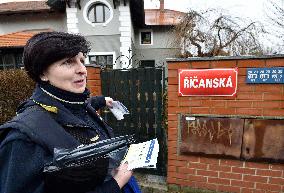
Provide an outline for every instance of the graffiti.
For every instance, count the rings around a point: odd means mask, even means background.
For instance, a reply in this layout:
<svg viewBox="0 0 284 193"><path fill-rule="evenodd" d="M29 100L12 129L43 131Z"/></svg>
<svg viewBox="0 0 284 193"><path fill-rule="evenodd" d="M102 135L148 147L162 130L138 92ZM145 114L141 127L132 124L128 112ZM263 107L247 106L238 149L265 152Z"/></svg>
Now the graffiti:
<svg viewBox="0 0 284 193"><path fill-rule="evenodd" d="M202 120L198 119L194 121L188 121L187 124L187 134L190 135L192 134L193 135L200 137L208 137L208 138L211 142L214 140L221 140L228 139L230 145L232 145L233 130L231 122L226 128L224 125L222 125L221 121L214 121Z"/></svg>
<svg viewBox="0 0 284 193"><path fill-rule="evenodd" d="M239 158L241 153L243 129L244 121L238 118L229 118L207 117L195 117L183 115L181 118L181 133L180 153L185 154L197 153L212 155L233 156L231 157Z"/></svg>

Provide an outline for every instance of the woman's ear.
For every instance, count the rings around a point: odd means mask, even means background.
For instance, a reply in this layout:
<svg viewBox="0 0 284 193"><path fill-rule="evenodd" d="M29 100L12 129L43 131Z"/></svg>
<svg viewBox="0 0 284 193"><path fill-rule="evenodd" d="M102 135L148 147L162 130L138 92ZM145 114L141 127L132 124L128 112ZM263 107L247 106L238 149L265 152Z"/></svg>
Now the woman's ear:
<svg viewBox="0 0 284 193"><path fill-rule="evenodd" d="M40 78L42 81L47 82L48 80L49 79L45 76L47 75L41 75Z"/></svg>

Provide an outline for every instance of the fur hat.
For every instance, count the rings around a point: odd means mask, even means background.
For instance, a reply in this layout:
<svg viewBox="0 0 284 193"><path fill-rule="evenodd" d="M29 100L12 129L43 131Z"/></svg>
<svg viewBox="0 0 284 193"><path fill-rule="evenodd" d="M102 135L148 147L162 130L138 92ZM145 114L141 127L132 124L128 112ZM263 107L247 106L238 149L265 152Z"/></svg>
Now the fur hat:
<svg viewBox="0 0 284 193"><path fill-rule="evenodd" d="M74 56L81 52L85 55L89 52L90 48L90 44L83 36L79 35L62 32L43 32L38 34L37 34L30 38L24 48L23 58L23 62L26 70L29 76L36 82L40 82L40 77L43 73L49 66L55 62L65 58L75 57Z"/></svg>

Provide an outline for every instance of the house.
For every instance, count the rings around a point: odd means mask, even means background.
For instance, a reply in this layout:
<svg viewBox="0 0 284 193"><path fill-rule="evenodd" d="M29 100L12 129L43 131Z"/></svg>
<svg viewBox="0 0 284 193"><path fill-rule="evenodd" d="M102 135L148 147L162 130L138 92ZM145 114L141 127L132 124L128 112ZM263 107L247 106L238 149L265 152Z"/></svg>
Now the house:
<svg viewBox="0 0 284 193"><path fill-rule="evenodd" d="M29 38L38 33L42 31L53 30L66 31L66 24L64 24L65 19L65 14L66 13L51 9L44 1L26 1L12 2L8 0L1 0L0 7L0 69L18 68L22 66L22 56L23 48Z"/></svg>
<svg viewBox="0 0 284 193"><path fill-rule="evenodd" d="M144 4L142 0L70 0L66 1L58 0L36 0L32 1L26 0L3 0L4 2L0 4L0 62L1 68L6 68L14 62L15 67L21 66L18 63L24 43L16 43L4 44L5 41L20 39L24 37L27 39L34 33L49 30L64 31L74 33L79 33L85 36L87 40L91 42L91 49L86 62L89 64L95 64L115 69L136 67L140 66L144 67L149 66L162 66L166 58L173 57L178 53L179 48L172 45L170 40L172 36L170 32L171 27L179 22L184 13L176 11L164 9L164 4L162 0L160 9L152 10L144 10ZM6 53L14 53L14 58L12 62L7 59Z"/></svg>
<svg viewBox="0 0 284 193"><path fill-rule="evenodd" d="M160 9L144 9L145 17L145 24L140 28L134 29L135 33L134 41L135 41L134 47L136 55L134 56L137 61L140 61L140 66L152 66L150 67L159 66L165 66L166 58L172 58L178 55L180 50L179 45L175 45L172 41L173 37L172 31L171 31L174 25L178 24L185 14L185 13L177 11L172 10L164 9L164 1L160 0Z"/></svg>

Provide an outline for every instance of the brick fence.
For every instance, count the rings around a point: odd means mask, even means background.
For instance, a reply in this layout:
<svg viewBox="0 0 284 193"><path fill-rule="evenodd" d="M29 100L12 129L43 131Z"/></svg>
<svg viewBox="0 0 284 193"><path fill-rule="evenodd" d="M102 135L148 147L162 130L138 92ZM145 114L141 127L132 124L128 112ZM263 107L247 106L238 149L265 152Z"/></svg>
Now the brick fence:
<svg viewBox="0 0 284 193"><path fill-rule="evenodd" d="M227 115L250 116L264 116L284 118L284 84L246 84L246 68L265 67L284 67L284 55L267 57L233 57L211 58L205 58L181 60L168 60L168 147L168 165L167 182L182 187L191 186L189 187L222 191L244 193L253 193L284 192L284 165L258 162L249 162L236 160L209 158L198 156L179 155L178 150L178 115L182 113L199 115ZM238 66L238 88L236 97L178 97L178 69L224 68L234 68Z"/></svg>
<svg viewBox="0 0 284 193"><path fill-rule="evenodd" d="M90 91L92 96L102 95L101 94L101 80L100 75L101 69L96 67L88 66L87 69L88 73L87 80L87 86Z"/></svg>
<svg viewBox="0 0 284 193"><path fill-rule="evenodd" d="M169 185L177 185L182 188L189 187L230 192L249 193L275 193L284 192L284 164L261 163L240 161L236 160L208 158L199 156L191 156L179 155L177 147L178 135L178 115L181 113L200 115L239 115L284 117L284 84L263 84L249 85L245 83L246 71L246 67L277 67L284 66L284 56L266 57L254 58L250 57L234 58L215 58L207 59L175 60L168 61L168 119L169 123L168 132L168 170L167 181ZM185 69L197 68L195 69L208 68L232 68L238 66L238 88L236 97L178 97L178 75L177 70L182 68ZM101 95L101 89L100 68L88 67L88 87L93 95Z"/></svg>

